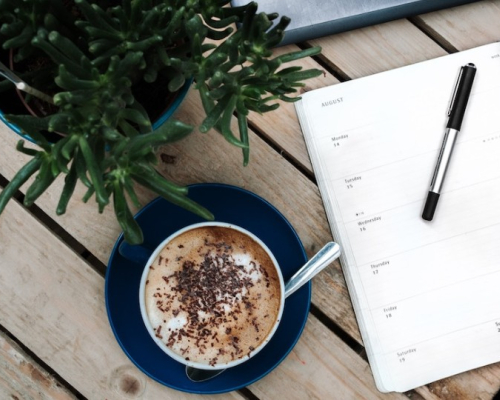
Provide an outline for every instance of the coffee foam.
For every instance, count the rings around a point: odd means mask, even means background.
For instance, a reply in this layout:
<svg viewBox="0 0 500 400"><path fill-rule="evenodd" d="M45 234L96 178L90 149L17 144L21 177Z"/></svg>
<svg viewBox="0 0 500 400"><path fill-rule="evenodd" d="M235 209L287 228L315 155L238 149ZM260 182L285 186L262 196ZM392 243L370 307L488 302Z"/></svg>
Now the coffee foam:
<svg viewBox="0 0 500 400"><path fill-rule="evenodd" d="M145 289L145 303L148 317L157 337L173 351L187 360L214 366L249 356L268 336L275 324L280 307L281 290L279 277L273 262L267 252L250 237L234 229L223 227L208 226L196 228L186 232L175 238L163 248L150 267Z"/></svg>

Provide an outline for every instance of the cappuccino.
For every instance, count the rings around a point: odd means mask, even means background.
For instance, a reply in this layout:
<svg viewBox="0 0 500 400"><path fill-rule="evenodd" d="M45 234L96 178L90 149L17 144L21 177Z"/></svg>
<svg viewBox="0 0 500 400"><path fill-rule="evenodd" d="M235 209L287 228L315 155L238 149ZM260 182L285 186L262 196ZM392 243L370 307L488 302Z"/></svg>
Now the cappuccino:
<svg viewBox="0 0 500 400"><path fill-rule="evenodd" d="M165 245L149 267L144 293L145 309L154 333L168 348L188 362L194 362L214 367L248 357L266 340L276 325L281 305L281 284L277 267L266 250L251 237L236 229L220 226L202 226L183 232Z"/></svg>

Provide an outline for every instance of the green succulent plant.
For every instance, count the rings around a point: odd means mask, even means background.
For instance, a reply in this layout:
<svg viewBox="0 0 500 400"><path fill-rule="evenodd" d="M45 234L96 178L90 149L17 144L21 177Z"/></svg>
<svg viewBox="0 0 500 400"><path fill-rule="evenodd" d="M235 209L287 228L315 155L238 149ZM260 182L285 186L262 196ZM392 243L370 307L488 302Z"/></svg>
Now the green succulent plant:
<svg viewBox="0 0 500 400"><path fill-rule="evenodd" d="M322 74L317 70L303 70L299 67L282 67L288 62L320 53L317 47L274 57L272 48L281 42L290 19L283 17L276 23L277 14L258 13L256 2L240 7L228 7L228 0L125 0L121 1L53 0L0 0L0 39L4 51L12 51L16 65L41 56L46 61L37 70L17 73L29 84L51 95L56 108L50 115L39 117L28 115L6 115L7 120L15 124L39 146L38 150L26 148L20 139L17 149L33 158L20 170L0 194L0 214L13 194L33 175L37 174L26 193L24 203L30 206L61 174L66 176L56 214L63 214L79 180L88 188L84 202L94 196L101 213L112 197L116 216L129 243L137 244L143 241L141 229L132 216L127 199L140 207L134 188L135 183L145 186L170 201L207 219L214 218L210 212L187 197L187 189L167 180L156 171L155 147L182 139L193 130L193 126L171 119L154 131L149 115L135 94L135 88L143 82L165 81L165 96L170 92L176 92L193 78L200 95L206 115L199 129L204 133L214 128L229 142L242 149L244 165L249 162L249 149L247 117L250 111L262 113L277 109L280 100L289 102L299 100L293 96L304 80ZM64 132L59 140L50 143L45 132ZM0 90L12 90L12 84L4 79L0 84ZM231 121L234 114L238 119L238 132L232 132Z"/></svg>

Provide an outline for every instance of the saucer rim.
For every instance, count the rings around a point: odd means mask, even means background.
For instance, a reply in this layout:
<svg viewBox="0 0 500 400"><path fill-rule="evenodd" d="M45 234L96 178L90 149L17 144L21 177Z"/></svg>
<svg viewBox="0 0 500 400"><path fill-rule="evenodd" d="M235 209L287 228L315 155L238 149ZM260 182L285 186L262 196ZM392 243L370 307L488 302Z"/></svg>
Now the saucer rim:
<svg viewBox="0 0 500 400"><path fill-rule="evenodd" d="M108 293L110 266L111 262L118 252L119 246L124 239L124 234L122 231L116 240L108 260L105 277L105 303L109 326L111 327L113 334L120 347L128 358L139 370L152 379L161 384L172 389L186 393L199 394L219 394L226 393L247 387L263 378L279 366L295 347L305 328L310 310L312 291L312 283L310 281L302 286L301 291L307 288L305 318L289 348L274 364L272 367L262 372L258 372L256 377L252 380L236 386L231 386L221 389L210 390L181 388L158 378L152 373L144 369L129 352L126 347L122 342L117 332L110 314L109 298ZM258 195L250 191L237 186L227 184L215 183L199 183L197 184L187 185L188 189L203 188L207 187L214 188L220 187L221 188L235 190L255 198L266 205L278 215L286 224L296 238L305 263L308 259L303 244L294 228L288 220L276 207L266 200ZM156 197L147 204L134 215L134 220L150 208L157 202L164 201L163 197Z"/></svg>

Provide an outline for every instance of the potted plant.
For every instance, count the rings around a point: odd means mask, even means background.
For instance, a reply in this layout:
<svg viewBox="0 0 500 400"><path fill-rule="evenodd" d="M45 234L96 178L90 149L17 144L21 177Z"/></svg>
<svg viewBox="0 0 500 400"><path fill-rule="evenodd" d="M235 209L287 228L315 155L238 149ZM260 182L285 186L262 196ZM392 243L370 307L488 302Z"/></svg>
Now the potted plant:
<svg viewBox="0 0 500 400"><path fill-rule="evenodd" d="M303 80L321 74L318 70L303 70L299 67L282 67L288 62L319 53L318 47L274 57L271 49L281 41L290 19L283 17L276 23L277 14L257 13L256 2L242 7L228 7L228 0L101 0L93 2L85 0L0 0L0 41L11 68L22 80L50 97L27 95L25 101L31 107L40 109L42 114L34 116L27 112L6 114L5 119L16 126L36 143L40 149L25 148L23 139L18 142L17 149L31 157L0 194L0 214L13 194L33 175L37 175L26 192L24 203L29 207L61 174L65 174L65 183L57 208L57 214L63 214L79 179L88 189L84 202L95 196L100 213L113 200L115 214L129 244L142 243L142 231L132 216L126 197L139 206L134 189L135 183L145 186L170 201L208 219L213 218L210 212L187 197L187 189L165 179L154 169L157 159L154 151L156 146L182 139L194 128L172 118L154 129L151 121L153 113L145 103L148 98L140 95L146 84L161 88L154 101L162 100L194 81L207 116L199 128L204 133L214 128L229 142L242 149L244 165L249 159L247 116L250 111L262 113L278 109L276 100L295 101L291 96ZM14 91L12 82L0 80L0 90ZM237 117L239 133L232 132L230 125L234 113ZM51 141L46 135L59 133L59 139Z"/></svg>

